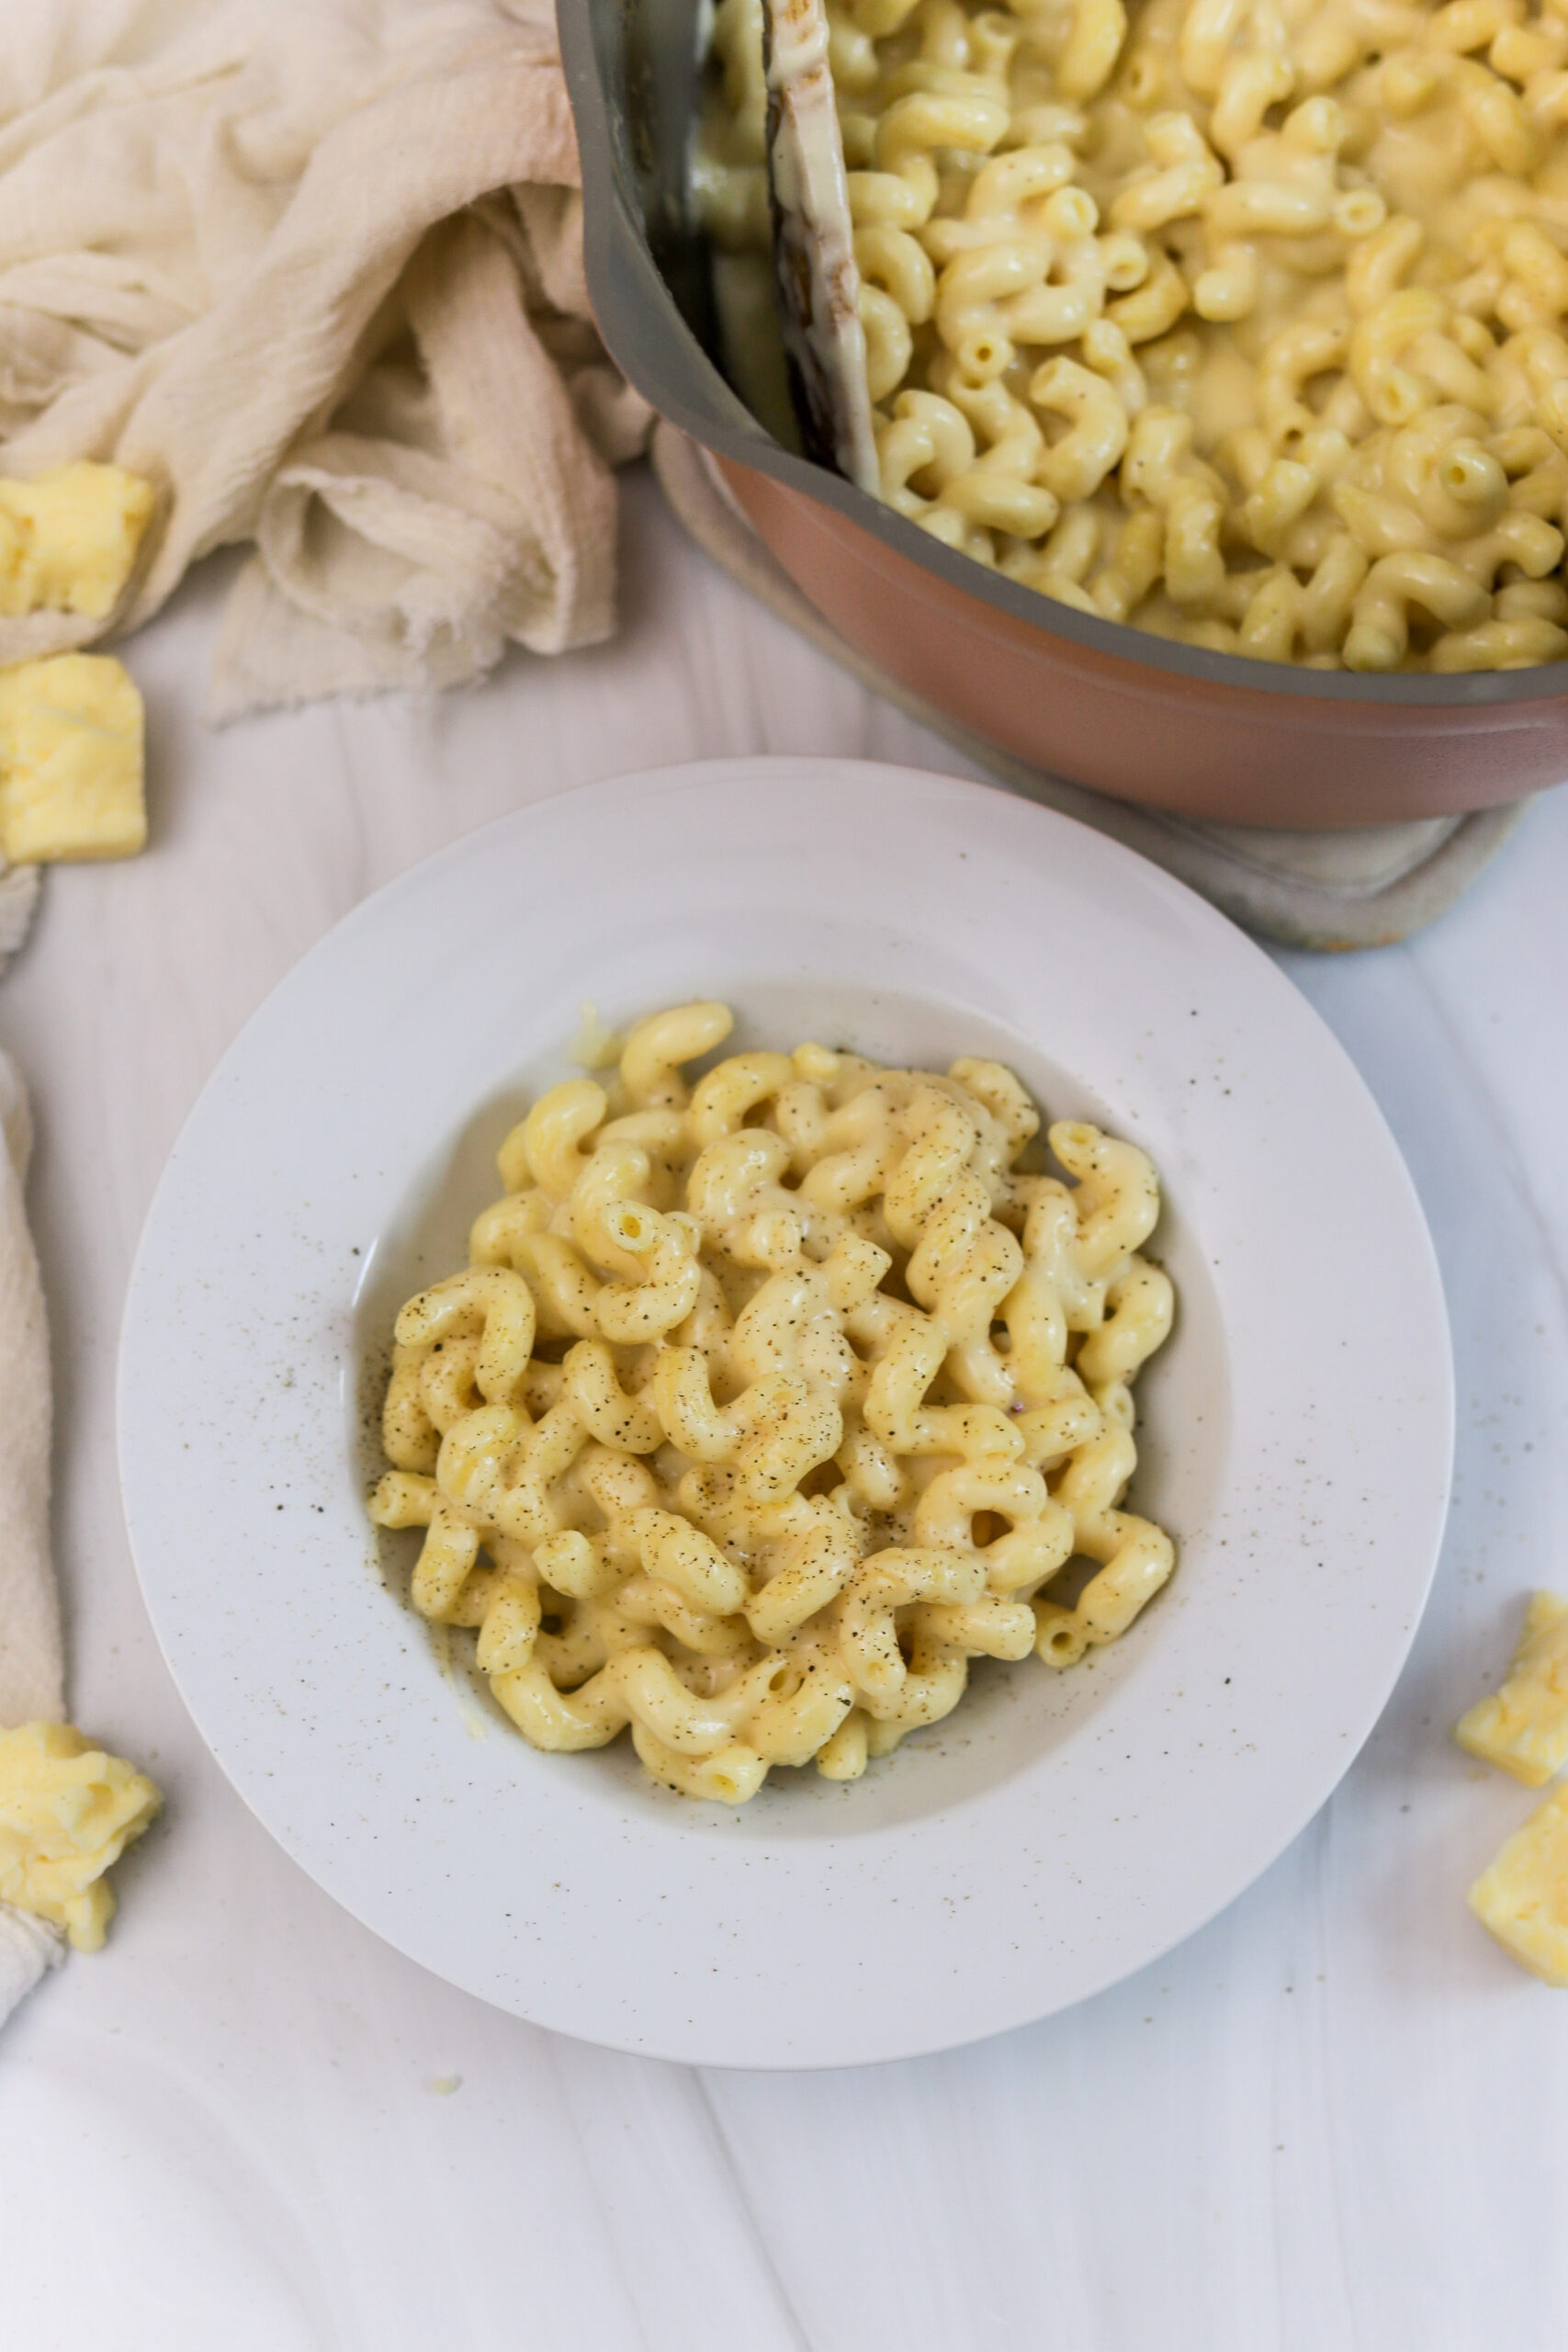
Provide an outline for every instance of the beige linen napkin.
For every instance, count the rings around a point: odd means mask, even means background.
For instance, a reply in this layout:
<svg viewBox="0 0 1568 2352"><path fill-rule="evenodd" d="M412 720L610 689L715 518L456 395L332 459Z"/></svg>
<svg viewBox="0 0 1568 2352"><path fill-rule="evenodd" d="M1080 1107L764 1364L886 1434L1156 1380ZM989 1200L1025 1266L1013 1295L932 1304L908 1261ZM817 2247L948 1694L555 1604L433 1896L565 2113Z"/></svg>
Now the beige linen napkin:
<svg viewBox="0 0 1568 2352"><path fill-rule="evenodd" d="M7 866L0 857L0 975L4 971L12 955L20 947L29 927L38 895L39 877L37 865Z"/></svg>
<svg viewBox="0 0 1568 2352"><path fill-rule="evenodd" d="M512 639L545 653L602 639L614 627L615 500L610 468L642 445L648 413L610 368L592 327L581 267L578 159L548 0L61 0L0 17L0 469L25 477L71 458L110 459L154 480L162 497L139 572L113 625L116 635L156 612L194 559L233 541L255 548L232 592L212 681L214 714L390 685L441 686L481 673ZM96 626L66 615L0 621L0 663L85 642Z"/></svg>
<svg viewBox="0 0 1568 2352"><path fill-rule="evenodd" d="M48 1522L51 1429L51 1388L47 1328L39 1271L26 1221L23 1192L32 1137L28 1102L13 1063L0 1052L0 1727L63 1716L62 1654L57 1593L49 1554ZM0 2021L64 1951L60 1931L5 1904L0 1904Z"/></svg>

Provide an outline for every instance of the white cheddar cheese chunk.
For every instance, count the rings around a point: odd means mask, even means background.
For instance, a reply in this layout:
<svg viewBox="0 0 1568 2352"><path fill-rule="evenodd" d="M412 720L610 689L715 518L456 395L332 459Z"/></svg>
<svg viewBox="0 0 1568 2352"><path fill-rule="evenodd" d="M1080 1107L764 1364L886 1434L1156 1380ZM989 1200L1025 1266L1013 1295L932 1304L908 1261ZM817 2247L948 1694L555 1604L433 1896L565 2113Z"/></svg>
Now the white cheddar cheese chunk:
<svg viewBox="0 0 1568 2352"><path fill-rule="evenodd" d="M1520 1963L1551 1984L1568 1987L1568 1789L1560 1789L1506 1842L1490 1867L1470 1890L1469 1900L1477 1917Z"/></svg>
<svg viewBox="0 0 1568 2352"><path fill-rule="evenodd" d="M107 619L118 603L133 567L155 501L152 483L119 467L82 461L62 466L28 481L0 478L0 616L13 617L41 610L66 612L98 620Z"/></svg>
<svg viewBox="0 0 1568 2352"><path fill-rule="evenodd" d="M161 1806L161 1795L152 1781L124 1760L104 1752L70 1724L38 1722L0 1733L0 1899L64 1928L76 1950L92 1951L101 1946L116 1903L104 1875L128 1844L142 1834Z"/></svg>
<svg viewBox="0 0 1568 2352"><path fill-rule="evenodd" d="M71 653L0 671L0 853L12 864L52 860L112 858L135 854L146 842L143 786L143 718L141 695L121 664L108 656Z"/></svg>
<svg viewBox="0 0 1568 2352"><path fill-rule="evenodd" d="M1506 1770L1529 1786L1540 1786L1568 1762L1568 1600L1543 1590L1533 1595L1528 1605L1523 1633L1507 1678L1500 1690L1472 1707L1456 1726L1455 1738L1471 1753Z"/></svg>

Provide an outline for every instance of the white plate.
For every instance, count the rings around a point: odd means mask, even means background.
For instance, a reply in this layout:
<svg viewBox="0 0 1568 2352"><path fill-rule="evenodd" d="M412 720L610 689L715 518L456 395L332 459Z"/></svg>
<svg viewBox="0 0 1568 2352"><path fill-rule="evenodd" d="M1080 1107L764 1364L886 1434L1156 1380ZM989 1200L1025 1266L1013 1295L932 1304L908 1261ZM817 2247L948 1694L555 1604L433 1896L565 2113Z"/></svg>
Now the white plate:
<svg viewBox="0 0 1568 2352"><path fill-rule="evenodd" d="M364 904L301 962L241 1035L188 1120L151 1212L130 1288L119 1376L120 1449L127 1518L147 1600L173 1672L217 1759L270 1832L355 1916L438 1974L528 2018L603 2042L682 2060L754 2066L829 2065L934 2051L1038 2018L1108 1985L1194 1930L1262 1871L1329 1794L1373 1724L1405 1656L1431 1579L1451 1462L1451 1366L1439 1281L1416 1196L1381 1114L1337 1042L1259 951L1187 888L1101 836L998 791L869 763L771 759L715 763L609 783L530 808L459 842ZM397 1306L421 1281L460 1263L468 1218L495 1193L492 1151L526 1096L559 1075L585 998L613 1023L665 1003L719 994L739 1008L738 1041L820 1039L931 1065L978 1048L1012 1063L1055 1116L1092 1114L1154 1154L1168 1204L1156 1245L1179 1285L1179 1331L1145 1377L1137 1502L1179 1535L1179 1575L1125 1639L1060 1679L1035 1663L981 1667L960 1710L849 1786L784 1773L738 1812L669 1796L646 1780L626 1743L591 1756L536 1754L395 1596L410 1536L381 1557L366 1520L379 1357Z"/></svg>

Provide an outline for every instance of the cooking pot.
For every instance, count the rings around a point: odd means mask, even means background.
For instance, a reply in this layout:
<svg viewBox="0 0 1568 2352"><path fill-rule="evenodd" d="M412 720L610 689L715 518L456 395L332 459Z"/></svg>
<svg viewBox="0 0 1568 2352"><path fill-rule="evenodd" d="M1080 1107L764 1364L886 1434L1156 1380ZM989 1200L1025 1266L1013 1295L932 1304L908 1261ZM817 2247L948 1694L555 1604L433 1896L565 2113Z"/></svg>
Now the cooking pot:
<svg viewBox="0 0 1568 2352"><path fill-rule="evenodd" d="M1517 799L1568 776L1568 663L1456 675L1327 673L1200 650L1077 612L959 554L834 473L785 449L750 415L720 372L706 247L690 215L685 171L701 85L698 0L558 0L560 40L581 153L588 284L606 346L625 374L660 413L710 450L733 496L781 564L837 632L903 686L1007 751L1043 769L1126 800L1234 823L1334 829L1448 814Z"/></svg>

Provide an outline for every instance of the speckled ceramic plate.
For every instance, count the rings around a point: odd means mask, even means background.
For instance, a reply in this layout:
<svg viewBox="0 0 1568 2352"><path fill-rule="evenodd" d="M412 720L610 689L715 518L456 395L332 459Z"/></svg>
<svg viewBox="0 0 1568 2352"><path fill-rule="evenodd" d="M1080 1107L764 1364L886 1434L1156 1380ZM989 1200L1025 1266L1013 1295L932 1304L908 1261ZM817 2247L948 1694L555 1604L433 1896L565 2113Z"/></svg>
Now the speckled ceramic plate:
<svg viewBox="0 0 1568 2352"><path fill-rule="evenodd" d="M219 1761L265 1825L322 1886L378 1933L442 1976L528 2018L600 2041L682 2060L753 2066L830 2065L933 2051L1035 2018L1105 1986L1191 1932L1258 1875L1328 1795L1375 1721L1406 1653L1428 1586L1445 1513L1452 1425L1450 1351L1438 1274L1413 1186L1376 1107L1335 1039L1267 959L1197 896L1100 835L1004 794L922 774L850 763L752 759L607 783L527 808L452 846L366 903L309 955L245 1029L201 1098L171 1159L142 1238L124 1328L118 1408L126 1511L147 1600L174 1674ZM1153 1152L1168 1203L1158 1246L1180 1290L1179 1330L1145 1377L1137 1502L1178 1533L1179 1575L1124 1640L1059 1679L1037 1664L982 1666L961 1709L850 1785L782 1772L739 1812L682 1801L649 1784L626 1746L573 1758L534 1753L399 1598L412 1537L374 1540L362 1505L378 1464L365 1431L395 1306L423 1280L458 1263L468 1219L493 1194L492 1151L530 1092L558 1076L584 999L614 1023L666 1002L718 994L738 1006L741 1042L818 1036L934 1065L976 1049L1012 1062L1054 1115L1093 1115Z"/></svg>

